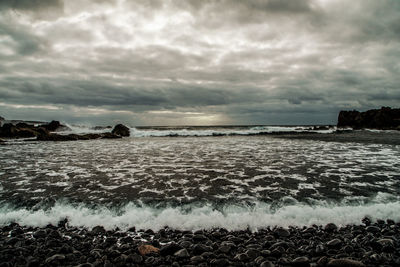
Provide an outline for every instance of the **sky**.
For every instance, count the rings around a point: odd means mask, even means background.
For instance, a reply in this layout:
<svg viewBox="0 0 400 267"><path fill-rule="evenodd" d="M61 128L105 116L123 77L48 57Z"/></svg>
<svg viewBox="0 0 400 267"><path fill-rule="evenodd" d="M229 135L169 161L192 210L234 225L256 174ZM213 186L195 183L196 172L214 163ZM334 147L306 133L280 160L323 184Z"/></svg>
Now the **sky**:
<svg viewBox="0 0 400 267"><path fill-rule="evenodd" d="M187 0L0 0L0 116L10 119L47 120L55 119L70 123L101 125L109 125L122 122L131 125L212 125L291 124L336 124L339 110L365 110L385 106L398 107L400 102L400 0L394 0Z"/></svg>

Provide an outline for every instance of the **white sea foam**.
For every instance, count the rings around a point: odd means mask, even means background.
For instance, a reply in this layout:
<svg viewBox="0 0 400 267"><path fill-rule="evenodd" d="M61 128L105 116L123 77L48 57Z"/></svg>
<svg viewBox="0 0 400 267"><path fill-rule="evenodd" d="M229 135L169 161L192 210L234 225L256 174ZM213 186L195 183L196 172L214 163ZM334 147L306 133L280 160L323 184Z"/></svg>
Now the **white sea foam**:
<svg viewBox="0 0 400 267"><path fill-rule="evenodd" d="M257 127L245 128L234 128L196 129L167 129L169 128L161 129L143 129L134 127L130 129L130 137L153 137L176 136L202 136L225 135L256 135L262 133L294 132L306 132L331 133L336 131L336 126L325 130L313 130L313 127L303 126L255 126Z"/></svg>
<svg viewBox="0 0 400 267"><path fill-rule="evenodd" d="M97 133L101 133L110 132L111 130L110 128L106 128L96 129L88 125L77 125L65 124L69 129L70 130L60 131L56 133L63 134L80 134Z"/></svg>
<svg viewBox="0 0 400 267"><path fill-rule="evenodd" d="M37 226L44 226L48 224L55 224L62 219L68 218L70 226L75 226L91 228L97 225L102 225L107 229L119 228L124 229L134 226L138 229L149 229L158 230L166 226L176 229L186 230L207 229L218 227L223 227L229 230L237 230L249 228L255 230L271 226L306 226L314 224L323 225L332 222L339 225L360 224L363 216L369 216L373 219L387 219L400 220L400 200L384 203L373 202L369 204L357 205L332 205L320 203L313 206L302 204L289 204L277 209L266 203L258 203L254 206L248 207L229 205L217 210L210 205L187 207L156 208L148 206L140 207L131 203L117 211L106 208L91 209L85 206L75 206L68 204L58 203L49 210L10 209L6 207L0 208L0 225L5 225L11 222L16 222L22 225Z"/></svg>

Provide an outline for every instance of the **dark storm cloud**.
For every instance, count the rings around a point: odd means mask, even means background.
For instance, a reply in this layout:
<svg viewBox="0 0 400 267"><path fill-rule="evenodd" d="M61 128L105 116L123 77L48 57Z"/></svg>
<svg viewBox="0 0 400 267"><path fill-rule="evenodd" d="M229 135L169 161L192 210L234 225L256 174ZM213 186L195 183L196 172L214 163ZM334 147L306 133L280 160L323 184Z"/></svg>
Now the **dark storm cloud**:
<svg viewBox="0 0 400 267"><path fill-rule="evenodd" d="M42 48L42 44L40 39L34 35L30 33L24 29L15 25L9 25L4 22L0 21L0 36L5 37L9 37L10 39L9 43L18 54L23 55L27 55L32 54L38 51ZM14 40L15 44L11 42Z"/></svg>
<svg viewBox="0 0 400 267"><path fill-rule="evenodd" d="M63 5L63 1L61 0L1 0L0 3L0 9L6 9L25 10L29 10L27 11L35 10L51 8L58 7L62 7Z"/></svg>
<svg viewBox="0 0 400 267"><path fill-rule="evenodd" d="M69 121L114 121L120 117L134 124L175 123L222 123L334 123L339 109L363 109L398 105L400 77L400 25L399 20L400 2L392 0L375 1L371 0L256 0L243 1L235 0L119 1L111 0L27 1L0 1L0 113L26 115L37 118L48 117L45 112Z"/></svg>

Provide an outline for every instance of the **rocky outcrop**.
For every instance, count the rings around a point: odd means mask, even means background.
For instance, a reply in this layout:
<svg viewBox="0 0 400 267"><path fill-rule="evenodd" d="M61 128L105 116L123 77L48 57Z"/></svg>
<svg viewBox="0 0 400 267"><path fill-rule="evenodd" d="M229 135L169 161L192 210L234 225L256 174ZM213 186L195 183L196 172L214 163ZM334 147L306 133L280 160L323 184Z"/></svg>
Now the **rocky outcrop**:
<svg viewBox="0 0 400 267"><path fill-rule="evenodd" d="M21 125L24 127L19 127L10 123L5 123L0 129L0 137L13 138L25 138L36 137L39 133L30 127L25 127L25 125Z"/></svg>
<svg viewBox="0 0 400 267"><path fill-rule="evenodd" d="M360 112L355 110L351 111L340 111L338 118L338 122L337 127L350 127L354 129L361 129L365 128L374 129L380 129L384 130L389 129L395 129L400 130L400 109L393 109L389 107L382 107L381 109L377 109L369 110L365 112Z"/></svg>
<svg viewBox="0 0 400 267"><path fill-rule="evenodd" d="M130 136L130 132L129 128L122 124L117 124L114 128L111 133L121 136L126 137Z"/></svg>
<svg viewBox="0 0 400 267"><path fill-rule="evenodd" d="M54 120L50 122L51 123L40 125L44 128L51 132L59 131L63 131L70 130L69 127L66 126L61 124L59 121L54 121Z"/></svg>
<svg viewBox="0 0 400 267"><path fill-rule="evenodd" d="M15 125L11 123L7 123L0 127L0 137L5 138L35 138L39 141L73 141L80 140L103 139L111 139L122 138L122 136L129 136L129 129L125 126L121 125L117 125L112 132L101 133L77 134L63 134L53 133L55 131L65 130L69 128L65 126L56 121L52 121L52 122L38 126L36 126L24 122L20 122Z"/></svg>
<svg viewBox="0 0 400 267"><path fill-rule="evenodd" d="M110 133L92 134L85 134L81 135L75 134L62 135L54 133L49 133L47 134L42 134L37 137L38 142L39 141L75 141L82 140L103 139L114 139L121 138L121 136L114 134Z"/></svg>

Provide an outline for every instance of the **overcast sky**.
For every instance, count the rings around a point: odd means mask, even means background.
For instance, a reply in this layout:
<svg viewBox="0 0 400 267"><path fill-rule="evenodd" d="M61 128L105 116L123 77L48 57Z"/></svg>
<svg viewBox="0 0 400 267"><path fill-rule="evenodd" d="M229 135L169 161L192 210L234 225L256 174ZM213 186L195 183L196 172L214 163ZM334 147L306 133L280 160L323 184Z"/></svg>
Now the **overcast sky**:
<svg viewBox="0 0 400 267"><path fill-rule="evenodd" d="M12 119L46 120L57 119L71 123L112 124L122 122L132 125L283 124L335 124L340 109L364 110L384 106L400 106L400 0L176 0L0 0L0 116Z"/></svg>

